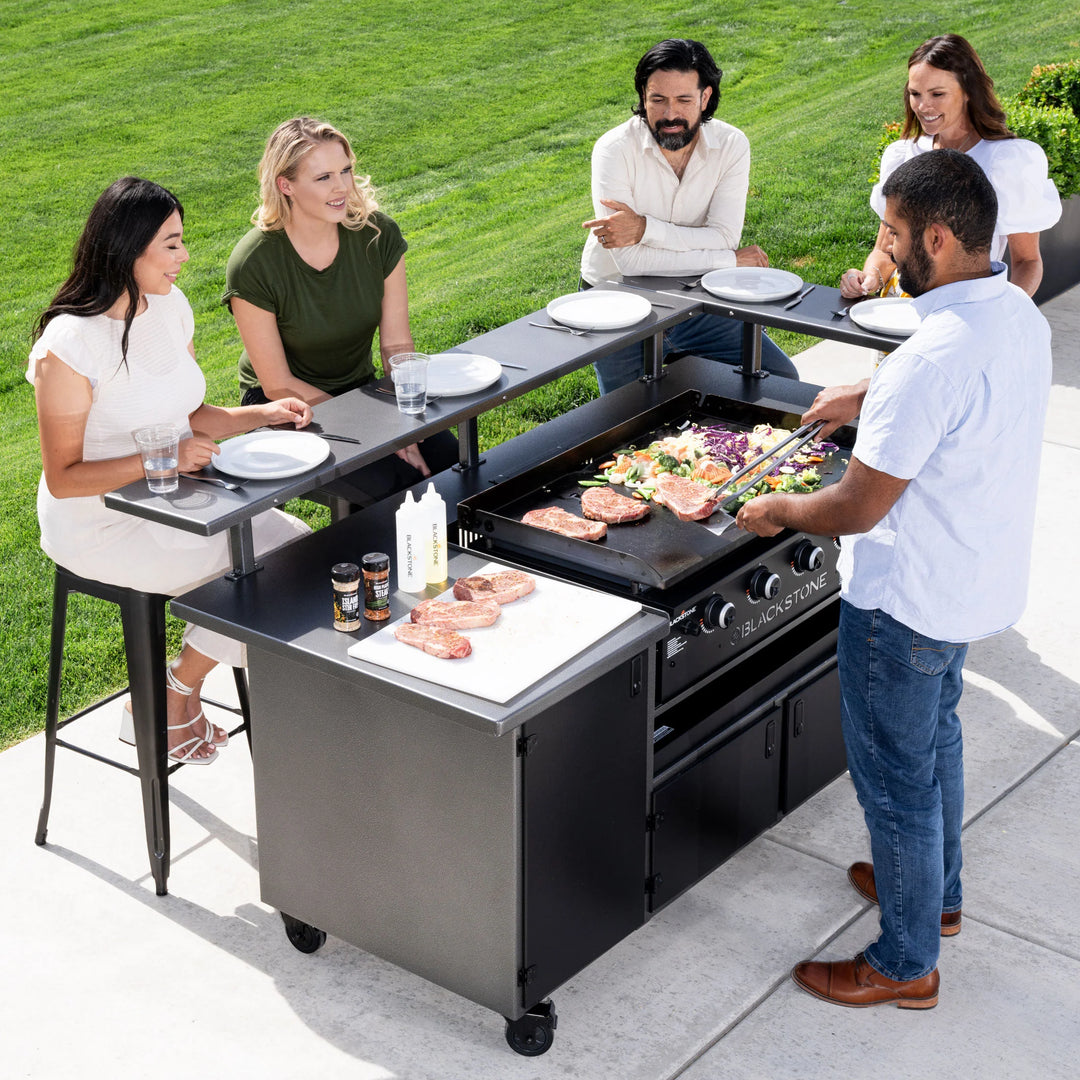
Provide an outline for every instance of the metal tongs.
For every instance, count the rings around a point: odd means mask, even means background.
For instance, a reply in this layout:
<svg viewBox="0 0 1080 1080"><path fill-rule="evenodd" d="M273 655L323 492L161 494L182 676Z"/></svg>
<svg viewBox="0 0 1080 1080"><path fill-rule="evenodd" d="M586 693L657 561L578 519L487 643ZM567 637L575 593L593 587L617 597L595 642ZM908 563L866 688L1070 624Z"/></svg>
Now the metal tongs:
<svg viewBox="0 0 1080 1080"><path fill-rule="evenodd" d="M805 445L814 440L824 424L824 419L804 425L793 432L789 436L742 467L718 488L719 492L731 485L748 473L756 470L761 463L775 456L782 450L792 444L784 453L777 457L769 471L786 462ZM752 478L736 490L724 496L724 501L735 499L761 481L762 475L755 474Z"/></svg>

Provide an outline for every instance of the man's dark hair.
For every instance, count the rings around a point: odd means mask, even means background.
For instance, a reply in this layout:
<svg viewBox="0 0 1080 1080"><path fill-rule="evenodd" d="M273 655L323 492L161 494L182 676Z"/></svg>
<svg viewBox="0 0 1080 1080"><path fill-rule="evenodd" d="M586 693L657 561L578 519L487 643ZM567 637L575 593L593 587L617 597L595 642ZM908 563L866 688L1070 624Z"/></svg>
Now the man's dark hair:
<svg viewBox="0 0 1080 1080"><path fill-rule="evenodd" d="M646 118L644 99L646 85L650 77L658 70L686 72L695 71L698 76L699 89L711 88L712 92L702 115L703 122L709 120L715 112L719 99L719 84L723 74L706 47L700 42L687 39L667 39L652 47L638 63L635 74L635 86L638 96L638 105L633 111L634 115Z"/></svg>
<svg viewBox="0 0 1080 1080"><path fill-rule="evenodd" d="M904 163L889 176L882 188L883 195L896 201L899 214L907 223L913 236L920 236L929 225L936 223L945 224L952 232L966 253L975 255L989 250L994 237L997 218L997 199L994 189L981 168L969 155L950 149L924 152Z"/></svg>

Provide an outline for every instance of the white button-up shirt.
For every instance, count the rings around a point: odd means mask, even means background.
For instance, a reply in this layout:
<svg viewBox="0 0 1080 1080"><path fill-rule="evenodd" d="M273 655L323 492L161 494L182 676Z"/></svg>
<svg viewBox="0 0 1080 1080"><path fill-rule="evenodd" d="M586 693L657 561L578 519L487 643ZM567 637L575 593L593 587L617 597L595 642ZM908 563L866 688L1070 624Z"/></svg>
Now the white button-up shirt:
<svg viewBox="0 0 1080 1080"><path fill-rule="evenodd" d="M964 642L998 633L1019 619L1026 601L1041 444L1051 376L1050 327L1028 296L1006 280L1003 264L994 264L994 276L941 285L913 301L922 321L919 330L881 362L873 374L861 413L854 454L865 466L911 482L884 518L867 533L842 538L840 565L843 598L863 610L879 608L912 629L941 641Z"/></svg>
<svg viewBox="0 0 1080 1080"><path fill-rule="evenodd" d="M702 124L697 142L680 181L645 123L637 116L601 136L592 153L592 198L596 217L606 217L616 212L600 203L602 199L621 201L646 218L646 231L637 245L606 251L590 231L582 254L581 275L590 284L637 275L699 275L710 270L734 266L742 230L749 181L750 153L748 139L739 129L714 118Z"/></svg>

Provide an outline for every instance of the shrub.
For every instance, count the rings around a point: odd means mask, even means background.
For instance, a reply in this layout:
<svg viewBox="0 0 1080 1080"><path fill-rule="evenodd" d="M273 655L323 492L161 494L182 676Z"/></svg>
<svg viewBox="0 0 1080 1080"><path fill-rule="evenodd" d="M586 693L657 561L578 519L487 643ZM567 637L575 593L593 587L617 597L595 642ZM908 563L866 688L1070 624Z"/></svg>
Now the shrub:
<svg viewBox="0 0 1080 1080"><path fill-rule="evenodd" d="M1080 118L1080 60L1072 60L1067 62L1034 67L1029 81L1016 96L1015 100L1019 103L1041 107L1069 109L1076 117Z"/></svg>
<svg viewBox="0 0 1080 1080"><path fill-rule="evenodd" d="M1004 103L1010 127L1018 137L1027 139L1041 146L1048 158L1049 174L1063 199L1080 192L1080 118L1070 108L1045 106L1024 103L1017 98Z"/></svg>

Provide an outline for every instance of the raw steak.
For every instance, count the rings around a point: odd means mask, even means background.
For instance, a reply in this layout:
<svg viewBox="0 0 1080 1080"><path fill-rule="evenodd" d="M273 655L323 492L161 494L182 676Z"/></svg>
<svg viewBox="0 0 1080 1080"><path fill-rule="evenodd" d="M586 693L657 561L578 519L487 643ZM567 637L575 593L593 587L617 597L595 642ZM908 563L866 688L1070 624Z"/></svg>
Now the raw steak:
<svg viewBox="0 0 1080 1080"><path fill-rule="evenodd" d="M452 630L458 630L489 626L498 619L500 612L499 604L492 600L476 601L463 601L459 600L447 601L430 599L419 602L411 611L411 622L418 624Z"/></svg>
<svg viewBox="0 0 1080 1080"><path fill-rule="evenodd" d="M458 578L453 587L453 595L460 600L482 601L493 600L500 604L509 603L528 594L535 589L536 581L532 576L522 571L509 570L486 575L481 575Z"/></svg>
<svg viewBox="0 0 1080 1080"><path fill-rule="evenodd" d="M628 498L617 493L610 486L586 488L582 493L581 498L582 511L586 518L604 522L610 525L622 524L643 519L651 512L648 504L645 500Z"/></svg>
<svg viewBox="0 0 1080 1080"><path fill-rule="evenodd" d="M434 626L404 623L395 628L394 635L397 640L420 649L429 654L441 658L450 659L463 658L471 654L471 645L468 639L455 631Z"/></svg>
<svg viewBox="0 0 1080 1080"><path fill-rule="evenodd" d="M522 518L522 523L573 538L594 541L601 539L606 535L607 525L601 522L591 522L558 507L549 507L528 511Z"/></svg>
<svg viewBox="0 0 1080 1080"><path fill-rule="evenodd" d="M656 479L657 490L664 504L681 520L687 521L702 520L709 517L717 508L723 500L725 496L714 488L689 479L669 474L660 474Z"/></svg>

